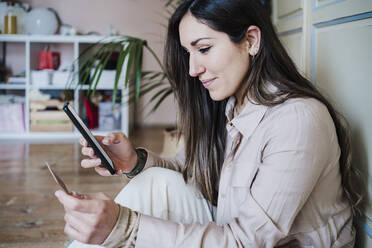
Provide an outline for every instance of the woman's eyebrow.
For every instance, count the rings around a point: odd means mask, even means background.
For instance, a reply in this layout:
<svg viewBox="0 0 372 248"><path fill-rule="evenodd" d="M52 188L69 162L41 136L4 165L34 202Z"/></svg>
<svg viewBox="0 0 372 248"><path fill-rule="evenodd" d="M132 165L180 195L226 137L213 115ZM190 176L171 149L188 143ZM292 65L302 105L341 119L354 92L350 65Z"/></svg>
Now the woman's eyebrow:
<svg viewBox="0 0 372 248"><path fill-rule="evenodd" d="M213 38L206 37L204 38L200 38L196 40L191 42L191 44L190 42L191 46L195 46L199 41L206 39L211 39Z"/></svg>

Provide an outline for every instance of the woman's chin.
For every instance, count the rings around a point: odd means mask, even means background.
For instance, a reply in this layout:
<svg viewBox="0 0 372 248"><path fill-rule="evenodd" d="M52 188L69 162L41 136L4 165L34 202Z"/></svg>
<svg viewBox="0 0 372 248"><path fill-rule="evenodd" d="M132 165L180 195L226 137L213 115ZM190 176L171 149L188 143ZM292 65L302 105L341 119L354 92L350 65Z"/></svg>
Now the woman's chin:
<svg viewBox="0 0 372 248"><path fill-rule="evenodd" d="M220 101L224 100L230 96L227 96L223 94L217 94L219 93L209 91L210 96L213 101Z"/></svg>

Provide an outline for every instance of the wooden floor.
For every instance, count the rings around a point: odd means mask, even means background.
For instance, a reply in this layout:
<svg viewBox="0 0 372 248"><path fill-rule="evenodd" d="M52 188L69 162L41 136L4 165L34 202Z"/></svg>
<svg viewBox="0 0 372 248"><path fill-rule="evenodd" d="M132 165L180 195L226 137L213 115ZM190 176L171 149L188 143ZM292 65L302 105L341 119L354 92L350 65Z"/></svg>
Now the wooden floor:
<svg viewBox="0 0 372 248"><path fill-rule="evenodd" d="M63 217L64 213L63 209L53 194L58 188L44 165L43 160L48 161L65 182L69 190L84 193L103 192L112 197L116 195L125 184L125 180L121 177L102 177L96 174L94 170L80 168L80 161L82 157L80 153L80 146L77 142L51 143L30 141L24 142L10 142L0 141L0 247L15 248L24 248L65 247L70 239L63 233L64 223ZM162 149L163 135L162 129L139 129L130 138L135 145L148 148L156 153L160 153Z"/></svg>

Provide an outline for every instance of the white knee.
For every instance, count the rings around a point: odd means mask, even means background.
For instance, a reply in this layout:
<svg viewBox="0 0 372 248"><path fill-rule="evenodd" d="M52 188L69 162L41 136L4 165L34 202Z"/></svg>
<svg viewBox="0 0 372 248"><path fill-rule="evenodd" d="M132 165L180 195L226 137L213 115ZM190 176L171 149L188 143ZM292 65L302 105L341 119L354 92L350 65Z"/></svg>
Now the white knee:
<svg viewBox="0 0 372 248"><path fill-rule="evenodd" d="M186 185L180 173L167 169L154 167L146 170L131 180L120 192L115 199L117 203L140 213L164 219L187 223L198 222L205 223L212 220L211 214L208 203L197 190L190 185Z"/></svg>

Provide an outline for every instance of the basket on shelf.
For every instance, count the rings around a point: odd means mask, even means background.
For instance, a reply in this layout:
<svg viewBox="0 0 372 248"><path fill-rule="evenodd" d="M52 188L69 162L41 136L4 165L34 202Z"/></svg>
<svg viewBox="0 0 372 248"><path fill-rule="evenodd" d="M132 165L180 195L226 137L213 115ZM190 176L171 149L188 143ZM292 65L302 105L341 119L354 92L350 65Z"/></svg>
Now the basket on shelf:
<svg viewBox="0 0 372 248"><path fill-rule="evenodd" d="M64 102L56 99L49 99L51 100L37 101L30 101L30 131L37 132L69 132L73 131L73 125L68 116L64 113L62 109ZM73 100L69 103L73 105Z"/></svg>

